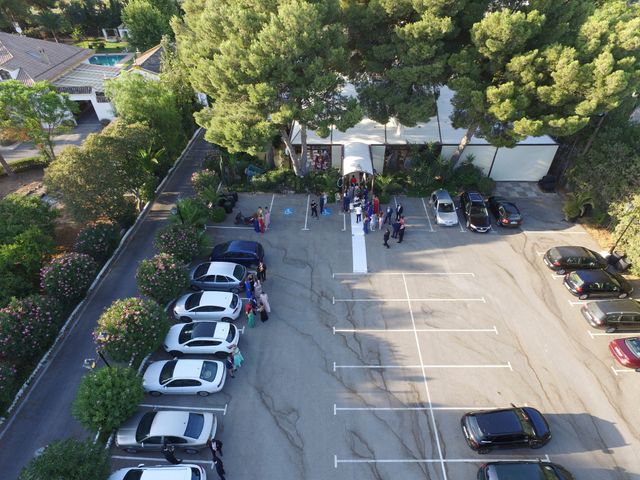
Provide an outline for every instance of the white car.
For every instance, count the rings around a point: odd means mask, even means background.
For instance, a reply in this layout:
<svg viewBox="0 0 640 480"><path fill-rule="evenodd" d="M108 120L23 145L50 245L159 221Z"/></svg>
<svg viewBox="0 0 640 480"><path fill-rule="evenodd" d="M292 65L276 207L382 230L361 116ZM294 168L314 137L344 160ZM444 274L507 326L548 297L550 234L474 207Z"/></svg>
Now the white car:
<svg viewBox="0 0 640 480"><path fill-rule="evenodd" d="M179 465L162 465L148 466L140 465L137 467L124 468L116 471L110 475L108 480L206 480L206 472L202 467L192 464L181 464Z"/></svg>
<svg viewBox="0 0 640 480"><path fill-rule="evenodd" d="M175 318L182 322L190 322L194 320L207 320L205 321L219 320L230 322L236 319L240 314L242 307L242 302L237 294L228 292L214 291L202 291L204 292L191 293L184 295L177 300L174 309L174 314Z"/></svg>
<svg viewBox="0 0 640 480"><path fill-rule="evenodd" d="M440 189L435 191L431 194L430 201L433 208L437 225L454 226L458 224L458 217L454 201L446 190Z"/></svg>
<svg viewBox="0 0 640 480"><path fill-rule="evenodd" d="M221 358L225 358L232 350L234 345L237 345L240 333L236 326L227 322L194 321L190 323L173 325L170 329L164 341L163 347L168 353L174 357L183 354L204 354L215 355Z"/></svg>
<svg viewBox="0 0 640 480"><path fill-rule="evenodd" d="M223 362L215 360L187 359L152 362L147 368L143 377L143 389L155 397L164 394L196 394L203 396L218 392L223 388L226 378L226 369Z"/></svg>

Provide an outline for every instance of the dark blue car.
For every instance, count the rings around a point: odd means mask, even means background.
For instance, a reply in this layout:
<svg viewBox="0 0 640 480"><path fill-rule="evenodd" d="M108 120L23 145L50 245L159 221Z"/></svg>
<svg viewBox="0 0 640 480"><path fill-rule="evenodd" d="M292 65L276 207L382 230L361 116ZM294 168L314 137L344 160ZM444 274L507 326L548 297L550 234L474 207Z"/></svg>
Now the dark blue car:
<svg viewBox="0 0 640 480"><path fill-rule="evenodd" d="M477 475L477 480L573 480L574 478L564 467L550 462L528 461L505 461L487 463L480 468Z"/></svg>
<svg viewBox="0 0 640 480"><path fill-rule="evenodd" d="M214 247L210 256L210 260L216 262L230 262L240 264L248 267L256 265L264 259L264 250L261 244L253 241L237 240L219 244Z"/></svg>

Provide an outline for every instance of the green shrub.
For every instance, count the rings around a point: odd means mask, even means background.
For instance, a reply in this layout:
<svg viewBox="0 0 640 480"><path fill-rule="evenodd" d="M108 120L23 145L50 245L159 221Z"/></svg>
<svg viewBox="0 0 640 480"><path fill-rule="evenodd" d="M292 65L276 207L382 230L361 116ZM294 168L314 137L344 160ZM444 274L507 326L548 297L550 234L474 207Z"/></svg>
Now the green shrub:
<svg viewBox="0 0 640 480"><path fill-rule="evenodd" d="M68 253L55 258L45 267L41 270L41 285L43 290L49 295L60 300L67 307L71 307L77 304L85 295L89 287L94 280L98 267L98 265L94 259L88 255L77 253Z"/></svg>
<svg viewBox="0 0 640 480"><path fill-rule="evenodd" d="M34 295L21 299L12 299L8 306L0 310L0 358L11 359L16 362L27 363L38 359L52 344L58 332L63 320L63 312L60 303L54 298L38 295Z"/></svg>
<svg viewBox="0 0 640 480"><path fill-rule="evenodd" d="M24 172L27 171L41 169L47 165L47 162L39 156L30 157L24 158L11 162L10 166L14 173ZM0 171L0 177L8 176L7 172L2 168Z"/></svg>
<svg viewBox="0 0 640 480"><path fill-rule="evenodd" d="M116 224L110 223L96 223L85 228L79 233L74 246L74 250L79 253L85 254L90 256L100 264L103 264L110 257L117 247L120 240L119 228Z"/></svg>
<svg viewBox="0 0 640 480"><path fill-rule="evenodd" d="M17 370L13 362L0 360L0 413L5 412L12 402L16 393L17 381Z"/></svg>
<svg viewBox="0 0 640 480"><path fill-rule="evenodd" d="M135 369L114 366L101 368L84 376L81 381L76 397L72 405L72 414L83 426L93 432L110 432L120 427L122 423L135 413L144 395L141 377L137 375Z"/></svg>
<svg viewBox="0 0 640 480"><path fill-rule="evenodd" d="M203 233L192 226L177 224L173 224L162 229L156 236L154 243L155 248L160 252L172 255L184 263L188 263L199 254L203 239Z"/></svg>
<svg viewBox="0 0 640 480"><path fill-rule="evenodd" d="M168 254L163 253L142 261L139 266L136 275L137 286L140 293L156 301L161 305L165 305L179 295L189 287L189 279L187 269L174 257Z"/></svg>
<svg viewBox="0 0 640 480"><path fill-rule="evenodd" d="M121 228L127 229L132 226L135 222L137 218L139 213L137 208L133 201L124 201L119 212L114 216L114 219Z"/></svg>
<svg viewBox="0 0 640 480"><path fill-rule="evenodd" d="M34 457L21 473L17 480L106 480L110 472L110 459L109 452L100 443L94 444L88 440L79 440L70 438L65 440L57 440L48 445L41 455Z"/></svg>
<svg viewBox="0 0 640 480"><path fill-rule="evenodd" d="M176 204L176 213L170 217L170 221L176 224L195 227L197 229L202 229L205 227L209 214L206 206L198 199L188 197L178 201Z"/></svg>
<svg viewBox="0 0 640 480"><path fill-rule="evenodd" d="M219 175L215 171L207 169L195 172L194 173L191 178L192 185L196 194L200 194L204 189L208 188L217 189L220 182Z"/></svg>
<svg viewBox="0 0 640 480"><path fill-rule="evenodd" d="M566 221L573 221L579 217L583 216L588 205L592 205L592 197L587 193L571 193L568 194L563 207L564 216Z"/></svg>
<svg viewBox="0 0 640 480"><path fill-rule="evenodd" d="M212 221L216 223L220 223L224 221L226 217L226 212L224 208L219 206L216 206L211 209L211 212L210 217Z"/></svg>
<svg viewBox="0 0 640 480"><path fill-rule="evenodd" d="M102 349L112 358L117 361L128 362L134 357L139 361L159 347L164 339L169 327L167 315L163 309L156 301L139 298L130 298L116 301L100 316L94 334L94 338L98 347Z"/></svg>
<svg viewBox="0 0 640 480"><path fill-rule="evenodd" d="M0 218L3 220L0 223L0 244L12 243L17 236L34 227L46 232L53 230L54 220L59 214L47 204L43 202L36 197L30 196L23 196L15 194L10 194L0 201Z"/></svg>
<svg viewBox="0 0 640 480"><path fill-rule="evenodd" d="M637 193L624 201L617 202L612 204L609 209L609 213L614 222L613 239L621 238L615 249L625 253L629 262L631 263L631 272L640 276L640 193Z"/></svg>

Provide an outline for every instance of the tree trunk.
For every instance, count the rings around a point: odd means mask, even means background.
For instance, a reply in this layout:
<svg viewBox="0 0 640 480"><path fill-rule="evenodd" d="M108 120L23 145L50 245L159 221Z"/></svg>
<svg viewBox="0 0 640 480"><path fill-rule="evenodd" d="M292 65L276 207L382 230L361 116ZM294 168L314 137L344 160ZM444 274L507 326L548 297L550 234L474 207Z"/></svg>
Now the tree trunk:
<svg viewBox="0 0 640 480"><path fill-rule="evenodd" d="M58 39L56 35L55 31L53 31L51 32L54 38L56 43L59 43Z"/></svg>
<svg viewBox="0 0 640 480"><path fill-rule="evenodd" d="M300 170L300 160L291 141L290 137L288 133L285 128L281 128L280 132L282 139L289 152L290 157L293 170L297 177L303 174Z"/></svg>
<svg viewBox="0 0 640 480"><path fill-rule="evenodd" d="M582 156L586 155L590 149L592 144L602 125L604 120L607 115L607 113L601 115L601 117L594 131L590 137L585 147L582 152Z"/></svg>
<svg viewBox="0 0 640 480"><path fill-rule="evenodd" d="M302 176L306 175L307 171L308 162L307 153L307 129L305 125L301 125L301 133L300 131L301 139L301 154L299 160L301 165L299 165Z"/></svg>
<svg viewBox="0 0 640 480"><path fill-rule="evenodd" d="M8 176L14 176L15 174L1 153L0 154L0 163L7 173Z"/></svg>
<svg viewBox="0 0 640 480"><path fill-rule="evenodd" d="M454 168L457 168L461 162L460 161L462 154L468 143L469 143L477 129L477 125L473 124L475 125L470 126L465 134L462 138L458 146L452 155L451 160L454 164Z"/></svg>

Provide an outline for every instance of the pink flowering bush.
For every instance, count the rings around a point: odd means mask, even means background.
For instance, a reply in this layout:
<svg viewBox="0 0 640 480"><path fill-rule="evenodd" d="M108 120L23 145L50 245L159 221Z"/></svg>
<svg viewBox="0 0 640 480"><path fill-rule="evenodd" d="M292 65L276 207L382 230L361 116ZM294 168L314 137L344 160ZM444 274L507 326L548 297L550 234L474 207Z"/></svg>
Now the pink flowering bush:
<svg viewBox="0 0 640 480"><path fill-rule="evenodd" d="M8 359L20 363L28 363L37 360L52 344L60 328L63 318L63 312L60 304L55 298L39 295L34 295L21 299L13 299L7 307L0 309L0 358Z"/></svg>
<svg viewBox="0 0 640 480"><path fill-rule="evenodd" d="M67 253L54 259L46 266L41 271L41 285L43 290L48 294L60 300L65 306L70 307L76 304L83 298L94 279L97 271L98 266L95 260L88 255L77 253Z"/></svg>
<svg viewBox="0 0 640 480"><path fill-rule="evenodd" d="M166 227L157 234L154 244L156 248L160 253L164 253L172 255L182 262L188 263L199 254L202 243L202 232L197 230L195 227L181 224L174 224Z"/></svg>
<svg viewBox="0 0 640 480"><path fill-rule="evenodd" d="M129 362L133 356L139 361L159 347L164 339L169 328L167 314L157 302L141 298L130 298L122 300L118 300L105 310L98 320L98 324L94 332L94 338L98 347L102 349L115 361Z"/></svg>
<svg viewBox="0 0 640 480"><path fill-rule="evenodd" d="M95 260L100 264L105 263L117 247L120 240L119 227L113 223L96 223L85 228L79 233L74 246L74 251L91 256Z"/></svg>
<svg viewBox="0 0 640 480"><path fill-rule="evenodd" d="M14 364L8 361L0 361L0 413L4 413L12 402L16 392L17 374L17 370Z"/></svg>
<svg viewBox="0 0 640 480"><path fill-rule="evenodd" d="M194 172L191 178L191 181L195 192L198 194L202 193L205 189L210 188L216 190L219 184L220 180L219 176L216 172L212 170L205 169L203 170Z"/></svg>
<svg viewBox="0 0 640 480"><path fill-rule="evenodd" d="M137 286L140 293L156 301L161 305L165 305L183 292L189 286L188 271L174 256L164 253L142 261L139 266L136 275Z"/></svg>

